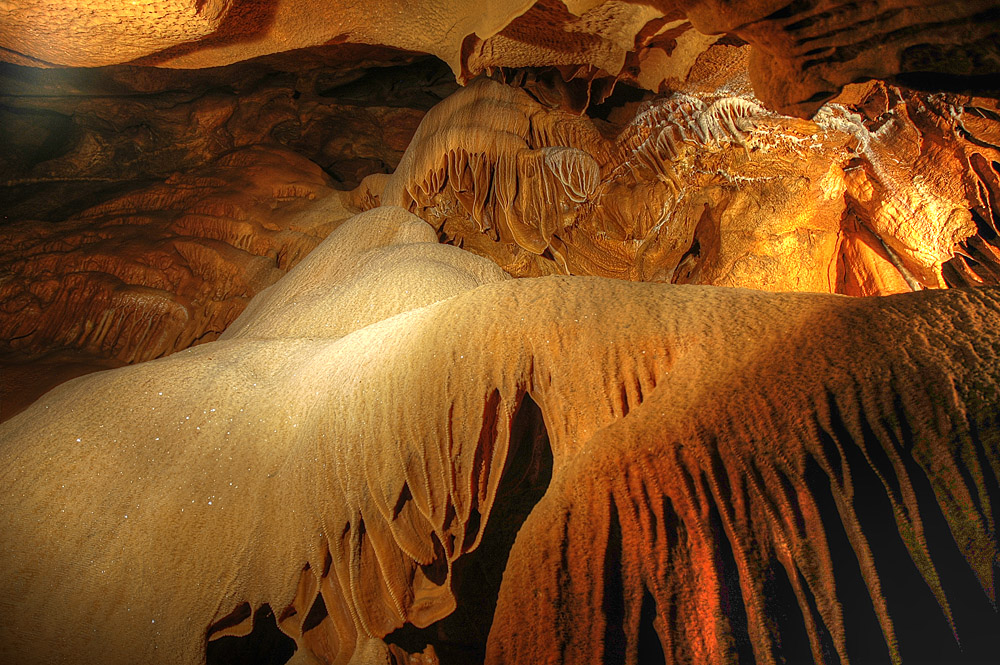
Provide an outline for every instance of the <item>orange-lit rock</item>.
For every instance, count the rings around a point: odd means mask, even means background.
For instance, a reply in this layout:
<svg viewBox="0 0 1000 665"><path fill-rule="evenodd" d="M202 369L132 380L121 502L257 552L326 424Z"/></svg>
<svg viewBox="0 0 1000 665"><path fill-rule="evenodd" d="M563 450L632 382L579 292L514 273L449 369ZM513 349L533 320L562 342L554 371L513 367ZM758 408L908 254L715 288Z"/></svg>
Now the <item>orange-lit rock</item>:
<svg viewBox="0 0 1000 665"><path fill-rule="evenodd" d="M437 242L433 229L402 209L385 206L349 219L244 313L219 340L165 358L73 380L0 426L0 525L7 536L0 546L0 658L18 663L198 663L217 641L275 622L298 646L297 658L332 663L380 663L415 652L433 660L441 633L414 649L384 643L408 622L424 628L455 612L479 613L453 587L453 570L488 537L490 521L506 519L499 491L513 445L550 446L553 478L512 548L488 642L487 663L604 662L619 656L726 663L814 657L817 662L874 654L889 659L932 654L943 662L981 659L997 651L994 567L999 555L993 514L1000 468L999 289L939 290L868 299L628 282L587 276L512 280L487 260ZM528 396L537 404L547 436L538 439L517 417Z"/></svg>
<svg viewBox="0 0 1000 665"><path fill-rule="evenodd" d="M988 79L1000 73L994 35L1000 22L996 0L974 0L961 3L916 3L900 0L884 3L856 3L843 0L726 2L721 0L670 0L647 4L622 1L505 0L484 6L457 0L385 1L365 3L319 3L314 0L266 0L152 3L146 1L124 4L101 3L58 8L40 1L0 7L0 43L6 60L28 65L95 66L133 61L182 68L214 67L288 50L334 43L376 44L437 55L462 78L488 68L559 67L566 78L620 77L656 91L685 80L698 57L724 34L748 41L754 47L751 72L758 95L769 107L797 115L810 115L847 84L878 77L924 88L997 92Z"/></svg>
<svg viewBox="0 0 1000 665"><path fill-rule="evenodd" d="M910 291L912 287L894 264L888 250L879 238L864 227L856 224L843 228L839 261L837 268L838 278L838 292L854 296L881 295Z"/></svg>
<svg viewBox="0 0 1000 665"><path fill-rule="evenodd" d="M628 394L629 413L596 434L583 453L556 471L545 495L526 520L510 554L485 660L492 665L537 661L559 663L773 663L894 662L975 663L993 657L1000 623L996 608L997 533L992 510L984 500L1000 467L1000 421L996 411L974 415L974 405L997 398L997 342L971 347L954 341L966 329L979 339L996 333L1000 305L992 288L975 291L932 291L873 299L830 299L820 296L745 294L742 305L756 310L752 319L698 299L691 303L710 324L684 330L693 347L712 350L704 361L678 354L667 377L637 402ZM685 323L691 313L671 302L673 311ZM959 316L939 318L934 301ZM970 378L984 369L985 383ZM917 423L934 422L934 434Z"/></svg>
<svg viewBox="0 0 1000 665"><path fill-rule="evenodd" d="M735 81L721 93L675 93L648 101L621 127L545 106L522 91L483 79L455 94L427 115L393 176L371 176L351 197L360 208L384 203L406 207L431 223L448 242L491 258L512 275L533 276L554 273L608 276L634 280L738 286L777 291L821 291L868 295L944 284L943 265L978 231L970 211L991 188L989 179L969 173L972 155L1000 155L961 129L961 100L939 100L880 87L865 93L850 106L830 105L810 122L773 114ZM860 114L876 91L886 98L870 120Z"/></svg>
<svg viewBox="0 0 1000 665"><path fill-rule="evenodd" d="M60 5L41 0L0 5L0 20L3 26L0 36L0 44L9 59L20 64L95 66L125 62L182 43L203 38L217 31L234 4L231 0L170 0L166 2L139 0L126 3L95 0L67 5Z"/></svg>
<svg viewBox="0 0 1000 665"><path fill-rule="evenodd" d="M455 0L427 0L417 3L394 0L370 3L322 3L309 0L263 0L199 2L195 0L176 0L166 4L144 1L133 4L98 3L61 8L41 1L0 8L3 25L0 42L10 58L21 64L44 64L64 66L96 66L121 63L144 58L147 64L184 68L213 67L298 48L341 42L384 45L436 55L457 69L462 41L468 34L492 35L533 4L530 0L506 0L483 6Z"/></svg>
<svg viewBox="0 0 1000 665"><path fill-rule="evenodd" d="M78 362L136 362L156 358L217 337L257 293L274 282L305 255L347 215L325 175L313 163L285 150L254 148L229 153L202 170L172 176L163 183L120 196L85 211L64 222L44 225L29 220L0 228L2 251L0 295L0 351L14 376L27 376L24 362L36 364L54 352L69 351ZM23 406L36 391L50 386L36 380L4 382L4 417L9 417L8 404Z"/></svg>
<svg viewBox="0 0 1000 665"><path fill-rule="evenodd" d="M998 4L757 0L513 0L505 3L277 0L72 5L0 2L0 60L0 104L0 664L304 664L743 663L990 662L1000 650L996 589L1000 545L1000 108L996 99ZM46 65L119 62L89 70Z"/></svg>

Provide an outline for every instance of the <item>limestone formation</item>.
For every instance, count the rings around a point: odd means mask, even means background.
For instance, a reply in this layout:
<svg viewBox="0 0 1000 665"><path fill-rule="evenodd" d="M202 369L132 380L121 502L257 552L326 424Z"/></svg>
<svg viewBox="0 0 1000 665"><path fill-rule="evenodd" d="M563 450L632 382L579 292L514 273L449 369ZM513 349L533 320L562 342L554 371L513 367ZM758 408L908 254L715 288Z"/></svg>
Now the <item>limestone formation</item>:
<svg viewBox="0 0 1000 665"><path fill-rule="evenodd" d="M619 649L634 656L644 630L667 658L733 663L741 651L767 663L800 643L816 660L852 656L876 639L893 661L925 643L899 603L931 608L919 630L949 637L940 652L975 658L996 649L995 567L998 554L994 518L1000 396L996 289L934 291L875 300L560 277L511 280L486 260L436 242L432 228L399 208L382 207L347 221L235 322L224 338L166 358L70 381L0 427L3 640L0 653L7 662L197 663L205 657L206 641L248 633L261 605L270 606L281 630L297 641L299 662L373 663L407 655L381 641L406 623L424 627L458 610L450 575L459 557L477 548L489 524L519 405L529 396L540 408L553 458L552 484L515 542L490 638L487 662L607 662ZM916 589L884 566L896 554L913 559ZM857 357L835 342L849 334ZM740 581L722 592L727 574Z"/></svg>
<svg viewBox="0 0 1000 665"><path fill-rule="evenodd" d="M983 241L973 217L993 219L988 200L996 197L997 147L970 135L964 128L965 113L977 119L976 106L956 98L934 98L877 85L854 91L853 103L828 105L810 122L771 113L747 91L726 85L724 93L673 93L646 102L610 139L606 123L545 106L521 90L479 79L428 113L392 177L371 176L351 198L362 209L382 203L407 207L435 226L446 241L491 258L513 275L586 274L641 280L872 295L945 285L944 268L962 242L987 247L976 262L995 270L996 245Z"/></svg>
<svg viewBox="0 0 1000 665"><path fill-rule="evenodd" d="M944 3L915 0L863 3L840 0L665 0L640 4L619 0L506 0L485 5L451 0L348 2L329 3L312 0L236 0L115 3L99 2L64 7L37 0L0 6L0 55L13 63L49 66L97 66L135 61L178 68L208 68L293 49L339 43L384 45L439 56L462 79L490 68L557 67L565 80L622 79L658 92L684 82L699 59L721 38L750 42L755 50L750 70L759 97L777 111L809 116L847 84L878 78L925 88L999 93L1000 56L994 37L1000 23L1000 8L996 0Z"/></svg>
<svg viewBox="0 0 1000 665"><path fill-rule="evenodd" d="M338 222L347 217L338 194L318 167L300 156L282 149L257 147L231 152L202 170L172 176L163 183L124 194L86 210L61 223L42 226L29 220L0 227L2 315L0 319L0 357L4 362L3 418L10 416L60 380L65 380L63 364L133 363L156 358L216 337L235 319L254 295L274 282L318 244Z"/></svg>
<svg viewBox="0 0 1000 665"><path fill-rule="evenodd" d="M430 0L418 2L323 3L306 0L219 0L207 4L196 0L176 0L163 6L147 1L128 6L110 2L63 7L40 0L0 8L3 30L0 34L0 47L17 63L70 66L99 66L143 59L146 63L185 68L201 68L225 65L259 56L311 46L344 42L383 45L435 55L457 67L463 39L469 34L492 35L533 4L529 0L505 0L484 6L455 0Z"/></svg>
<svg viewBox="0 0 1000 665"><path fill-rule="evenodd" d="M432 59L385 49L356 47L316 49L203 72L191 72L122 66L88 70L38 70L0 64L0 137L6 148L0 156L0 185L5 189L34 187L43 199L53 194L63 201L87 184L107 188L144 179L160 180L174 173L204 166L228 151L264 143L280 144L320 165L341 188L354 188L363 176L395 167L425 111L459 87L445 65ZM46 214L20 199L17 214ZM0 193L0 204L12 195Z"/></svg>
<svg viewBox="0 0 1000 665"><path fill-rule="evenodd" d="M566 0L317 2L313 0L191 0L65 3L0 1L0 664L317 665L756 663L988 663L1000 652L1000 539L1000 66L998 1L694 0Z"/></svg>

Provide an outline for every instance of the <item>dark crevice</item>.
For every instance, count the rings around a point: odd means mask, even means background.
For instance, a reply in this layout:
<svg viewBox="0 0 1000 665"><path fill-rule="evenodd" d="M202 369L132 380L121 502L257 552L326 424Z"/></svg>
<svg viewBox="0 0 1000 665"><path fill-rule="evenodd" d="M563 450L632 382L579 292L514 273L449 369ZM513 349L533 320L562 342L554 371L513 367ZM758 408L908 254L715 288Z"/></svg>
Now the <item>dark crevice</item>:
<svg viewBox="0 0 1000 665"><path fill-rule="evenodd" d="M791 663L807 663L812 660L812 654L807 627L790 575L795 575L796 571L789 572L777 557L771 557L764 573L764 597L766 603L764 613L772 625L771 631L774 647L784 661Z"/></svg>
<svg viewBox="0 0 1000 665"><path fill-rule="evenodd" d="M447 580L448 572L448 563L445 549L436 532L431 532L431 539L433 543L434 553L434 558L430 564L420 564L421 570L426 578L435 585L440 586L444 584Z"/></svg>
<svg viewBox="0 0 1000 665"><path fill-rule="evenodd" d="M750 600L744 597L744 588L740 578L739 568L729 535L726 531L719 507L713 499L706 477L702 477L701 483L708 502L709 525L716 541L714 568L717 572L719 584L719 600L722 617L727 623L727 634L733 642L731 647L736 656L736 662L742 665L751 665L756 662L749 632L749 619L747 611Z"/></svg>
<svg viewBox="0 0 1000 665"><path fill-rule="evenodd" d="M825 102L833 98L837 95L837 91L832 91L822 90L816 92L808 98L802 101L802 103L807 104Z"/></svg>
<svg viewBox="0 0 1000 665"><path fill-rule="evenodd" d="M998 235L992 224L987 220L976 210L971 210L972 218L976 225L977 233L981 238L994 244L998 236Z"/></svg>
<svg viewBox="0 0 1000 665"><path fill-rule="evenodd" d="M494 67L487 71L488 78L519 88L539 103L553 109L558 109L582 116L588 107L600 104L610 96L616 86L616 79L601 74L599 69L592 66L546 66L544 67L522 67L514 69L503 67Z"/></svg>
<svg viewBox="0 0 1000 665"><path fill-rule="evenodd" d="M1000 634L1000 618L987 595L982 588L968 560L959 548L929 479L911 458L908 465L913 468L910 473L924 530L925 541L935 570L945 591L955 625L955 638L941 640L939 654L928 654L951 662L986 661L996 653L995 635ZM927 618L941 624L944 611L939 611L938 616ZM968 485L975 498L976 485Z"/></svg>
<svg viewBox="0 0 1000 665"><path fill-rule="evenodd" d="M624 628L625 622L625 610L624 583L622 571L622 537L621 526L616 503L612 497L608 497L604 500L609 512L609 530L605 552L603 569L604 573L602 603L602 608L605 622L604 639L604 651L602 661L605 665L625 665L627 649L627 642Z"/></svg>
<svg viewBox="0 0 1000 665"><path fill-rule="evenodd" d="M224 637L208 642L206 649L206 665L279 665L288 661L296 650L295 642L278 629L273 612L269 606L264 604L254 614L252 631L244 637Z"/></svg>
<svg viewBox="0 0 1000 665"><path fill-rule="evenodd" d="M329 575L332 565L332 554L328 548L325 548L323 568L322 570L321 577L326 577Z"/></svg>
<svg viewBox="0 0 1000 665"><path fill-rule="evenodd" d="M946 284L950 288L963 287L972 286L970 282L953 263L958 259L954 258L942 265L942 276Z"/></svg>
<svg viewBox="0 0 1000 665"><path fill-rule="evenodd" d="M813 624L816 630L816 638L822 662L827 663L834 663L838 661L836 648L832 636L824 622L816 598L810 585L808 579L801 579L800 583L806 606L802 611L808 611Z"/></svg>
<svg viewBox="0 0 1000 665"><path fill-rule="evenodd" d="M319 625L328 615L327 609L321 594L317 595L307 615L302 624L302 631L303 633Z"/></svg>
<svg viewBox="0 0 1000 665"><path fill-rule="evenodd" d="M847 654L882 662L889 662L889 651L872 600L870 591L865 582L857 552L845 526L846 513L842 514L834 493L834 487L843 488L845 473L841 472L832 480L815 457L809 456L806 460L803 476L804 484L810 488L819 517L819 523L823 525L831 563L830 570L833 577L838 602L843 609L841 616ZM845 422L835 395L828 393L829 431L824 428L826 444L823 448L825 466L850 469L847 451L856 447L849 428Z"/></svg>
<svg viewBox="0 0 1000 665"><path fill-rule="evenodd" d="M990 518L989 522L990 532L995 542L997 535L997 521L1000 517L1000 470L997 466L999 462L994 451L1000 450L1000 418L993 414L988 423L969 423L970 445L982 470L982 485L981 490L987 497ZM994 612L998 610L997 595L997 585L1000 580L1000 559L995 557L992 563L992 576L986 583L988 587L984 592L990 594L990 604Z"/></svg>
<svg viewBox="0 0 1000 665"><path fill-rule="evenodd" d="M671 281L675 284L684 284L692 281L697 272L701 250L700 241L696 237L689 248L681 258L678 263Z"/></svg>
<svg viewBox="0 0 1000 665"><path fill-rule="evenodd" d="M209 628L208 634L210 640L212 635L238 625L249 618L252 613L252 609L249 603L244 602L237 607L228 615L215 623Z"/></svg>
<svg viewBox="0 0 1000 665"><path fill-rule="evenodd" d="M401 514L407 503L413 499L408 483L404 482L398 498L392 512L393 520Z"/></svg>
<svg viewBox="0 0 1000 665"><path fill-rule="evenodd" d="M71 114L60 113L44 109L26 109L0 104L0 143L6 147L0 159L0 174L8 178L7 168L17 172L26 170L31 166L63 155L72 149L79 136Z"/></svg>
<svg viewBox="0 0 1000 665"><path fill-rule="evenodd" d="M775 474L782 489L782 498L786 503L787 508L789 509L795 522L796 535L804 535L806 532L806 519L802 509L793 479L783 470L779 468L775 470Z"/></svg>
<svg viewBox="0 0 1000 665"><path fill-rule="evenodd" d="M585 113L589 118L608 121L613 111L624 107L629 104L637 105L652 98L653 94L649 91L637 88L619 81L609 96L599 103L592 103L586 108Z"/></svg>
<svg viewBox="0 0 1000 665"><path fill-rule="evenodd" d="M762 21L767 21L787 19L808 11L812 9L815 3L814 0L794 0L794 1L765 17Z"/></svg>
<svg viewBox="0 0 1000 665"><path fill-rule="evenodd" d="M985 108L969 105L963 106L963 111L968 114L979 117L996 121L1000 121L1000 113Z"/></svg>
<svg viewBox="0 0 1000 665"><path fill-rule="evenodd" d="M510 447L493 506L478 548L454 561L452 572L452 589L457 601L457 611L421 630L409 624L388 635L384 640L410 653L422 652L427 645L432 645L442 665L469 665L484 662L486 646L506 562L518 531L532 509L543 496L551 478L553 465L551 450L539 408L527 395L519 406L512 425ZM471 534L481 529L479 512L474 511L467 529Z"/></svg>
<svg viewBox="0 0 1000 665"><path fill-rule="evenodd" d="M717 438L711 434L705 433L706 449L709 458L712 480L718 493L718 498L721 504L726 508L727 512L733 507L732 496L733 493L728 472L719 450L719 442Z"/></svg>
<svg viewBox="0 0 1000 665"><path fill-rule="evenodd" d="M932 92L950 92L976 94L992 97L1000 97L1000 86L997 82L998 74L966 75L928 71L912 71L896 74L893 78L893 82L899 85L917 90Z"/></svg>
<svg viewBox="0 0 1000 665"><path fill-rule="evenodd" d="M657 616L655 600L648 589L644 589L640 612L639 627L637 641L637 662L641 665L667 663L662 642L655 626L655 621Z"/></svg>
<svg viewBox="0 0 1000 665"><path fill-rule="evenodd" d="M933 660L937 662L959 662L961 654L956 652L955 640L940 607L905 544L884 481L889 481L893 495L900 501L899 485L884 447L892 444L869 426L869 415L859 404L859 417L864 440L848 442L845 447L854 485L853 501L861 529L871 550L874 566L903 661ZM862 449L867 451L871 461L864 456ZM844 606L845 615L853 610ZM881 473L881 479L875 474L876 469ZM886 474L892 474L891 482Z"/></svg>
<svg viewBox="0 0 1000 665"><path fill-rule="evenodd" d="M426 111L460 88L447 64L432 55L407 65L388 67L378 67L360 72L358 77L345 81L331 78L342 74L334 71L330 77L318 77L315 83L315 92L318 96L335 99L340 103L361 107L415 108Z"/></svg>

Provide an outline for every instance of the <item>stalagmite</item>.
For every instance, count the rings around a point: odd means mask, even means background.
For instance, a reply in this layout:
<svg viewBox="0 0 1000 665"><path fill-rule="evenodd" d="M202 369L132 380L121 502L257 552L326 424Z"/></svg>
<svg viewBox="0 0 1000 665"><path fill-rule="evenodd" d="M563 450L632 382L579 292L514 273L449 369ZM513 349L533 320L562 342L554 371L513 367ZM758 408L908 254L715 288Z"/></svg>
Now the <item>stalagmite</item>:
<svg viewBox="0 0 1000 665"><path fill-rule="evenodd" d="M762 663L780 643L768 637L766 604L784 597L767 580L784 568L801 609L812 654L853 652L852 631L880 631L894 660L904 631L886 608L902 600L885 571L865 563L884 547L859 515L864 502L889 502L901 540L948 626L975 648L992 633L966 633L970 609L991 601L997 544L991 508L998 473L997 290L930 292L886 300L750 292L567 277L512 281L485 260L436 242L432 228L402 209L381 207L346 221L284 279L261 294L220 340L159 360L77 379L58 388L1 428L3 658L11 662L200 662L207 638L244 633L239 618L267 603L286 632L326 663L368 663L389 656L381 639L407 622L423 627L457 610L449 579L455 560L476 548L490 519L517 407L528 394L539 405L554 457L553 483L514 546L491 636L490 662L522 662L529 652L565 662L604 662L612 648L634 649L642 622L649 619L667 657L731 663L742 639ZM878 617L873 627L842 620L857 602L832 581L852 569L830 530L840 523L861 563L861 578ZM959 551L978 580L980 599L963 597L943 563ZM744 597L720 607L718 575L738 574ZM297 619L321 598L327 617L317 625ZM849 358L834 341L847 334L864 354ZM608 497L586 509L571 507L584 487L588 497ZM784 340L788 354L774 355L773 340ZM624 644L601 636L623 630Z"/></svg>
<svg viewBox="0 0 1000 665"><path fill-rule="evenodd" d="M999 0L944 2L812 0L505 0L483 4L450 0L188 0L58 3L0 1L0 665L527 665L986 663L1000 654L1000 100Z"/></svg>

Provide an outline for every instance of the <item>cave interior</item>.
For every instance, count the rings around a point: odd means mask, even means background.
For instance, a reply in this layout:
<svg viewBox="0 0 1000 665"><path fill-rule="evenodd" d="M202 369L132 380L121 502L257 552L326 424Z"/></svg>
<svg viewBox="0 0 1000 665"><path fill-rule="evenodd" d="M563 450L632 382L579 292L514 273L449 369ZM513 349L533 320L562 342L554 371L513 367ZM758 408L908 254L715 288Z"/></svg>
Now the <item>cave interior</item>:
<svg viewBox="0 0 1000 665"><path fill-rule="evenodd" d="M414 0L195 0L57 3L30 0L0 5L0 662L19 663L336 664L595 663L994 663L999 652L1000 498L1000 1L820 0Z"/></svg>

